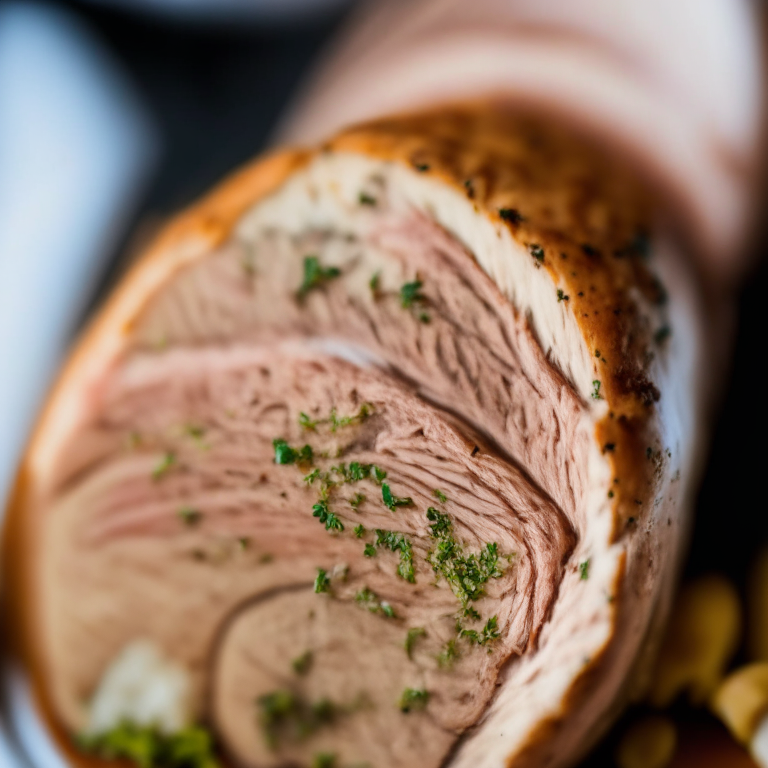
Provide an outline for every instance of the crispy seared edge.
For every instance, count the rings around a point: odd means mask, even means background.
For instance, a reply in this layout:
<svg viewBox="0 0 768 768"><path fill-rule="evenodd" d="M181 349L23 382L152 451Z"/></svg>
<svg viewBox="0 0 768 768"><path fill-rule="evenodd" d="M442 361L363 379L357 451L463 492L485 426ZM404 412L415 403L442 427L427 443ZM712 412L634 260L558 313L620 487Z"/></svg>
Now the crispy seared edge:
<svg viewBox="0 0 768 768"><path fill-rule="evenodd" d="M346 151L403 164L449 185L471 199L477 212L508 228L519 243L540 245L549 256L542 263L556 285L564 286L585 343L610 362L601 369L601 393L611 411L595 428L598 444L615 446L606 457L618 482L613 500L615 541L627 530L627 521L650 505L661 469L644 459L646 447L656 433L654 403L660 396L649 376L649 334L640 321L641 312L632 294L636 290L650 303L660 303L663 290L641 259L626 251L635 236L648 232L653 212L650 198L630 173L560 129L548 126L542 135L542 120L517 114L492 104L474 104L379 120L346 130L316 151ZM242 214L311 160L315 151L285 150L256 161L223 182L214 191L170 222L133 266L79 340L52 389L29 442L10 498L2 545L2 584L6 618L13 629L13 644L31 674L34 695L47 725L73 764L89 768L105 763L78 753L53 712L44 685L44 662L37 644L31 600L33 595L35 507L41 484L39 442L52 427L53 403L72 398L110 361L122 355L135 322L150 299L182 268L205 256L226 239ZM516 765L534 766L547 759L547 743L564 725L569 713L590 695L621 638L626 569L622 568L616 580L615 631L610 641L576 679L559 714L542 721L530 735L527 745L509 758ZM505 217L501 211L520 211L521 219Z"/></svg>

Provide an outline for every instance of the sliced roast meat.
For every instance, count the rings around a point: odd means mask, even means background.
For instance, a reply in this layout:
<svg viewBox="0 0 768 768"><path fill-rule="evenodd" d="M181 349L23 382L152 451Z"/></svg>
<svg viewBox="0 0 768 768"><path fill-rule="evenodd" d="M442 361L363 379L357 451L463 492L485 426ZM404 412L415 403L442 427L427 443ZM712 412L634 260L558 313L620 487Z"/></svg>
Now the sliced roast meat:
<svg viewBox="0 0 768 768"><path fill-rule="evenodd" d="M649 240L653 205L633 182L563 133L495 113L467 110L389 122L349 131L320 152L277 155L236 180L185 219L127 278L73 357L36 431L13 506L6 543L13 548L8 577L45 716L99 759L119 756L108 728L151 728L155 745L177 737L179 712L211 735L220 761L252 767L317 764L388 766L557 766L572 762L607 721L643 664L643 639L659 630L669 598L693 470L699 396L691 386L699 357L698 318L684 267L661 234ZM153 696L173 709L154 725L135 713ZM161 669L175 687L150 686L151 668Z"/></svg>

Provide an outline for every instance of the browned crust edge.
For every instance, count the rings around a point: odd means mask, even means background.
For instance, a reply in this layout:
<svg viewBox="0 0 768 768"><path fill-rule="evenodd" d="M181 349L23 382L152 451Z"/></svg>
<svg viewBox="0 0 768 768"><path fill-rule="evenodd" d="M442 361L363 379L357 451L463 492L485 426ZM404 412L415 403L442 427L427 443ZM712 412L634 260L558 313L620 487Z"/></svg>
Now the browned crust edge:
<svg viewBox="0 0 768 768"><path fill-rule="evenodd" d="M619 539L633 515L653 496L654 469L644 454L654 433L656 390L648 377L650 337L630 292L637 289L651 304L663 301L663 290L633 246L637 236L649 231L654 208L648 195L630 174L559 129L542 130L543 123L497 104L482 103L381 120L347 130L324 146L321 151L346 151L404 164L451 186L472 200L476 211L509 228L517 242L544 248L543 266L568 297L588 346L600 351L602 395L612 408L610 413L597 427L596 433L618 480L614 496L614 537ZM33 591L35 479L31 476L29 457L64 382L86 361L104 332L118 317L122 334L128 336L133 321L153 292L187 262L202 257L227 237L241 215L311 159L314 153L288 149L251 164L171 222L130 271L80 339L52 390L22 462L8 509L2 545L2 587L15 647L31 674L34 695L47 725L74 765L92 768L106 764L77 754L56 719L45 690L43 660L35 641L34 621L29 606ZM558 729L567 712L594 687L594 678L608 662L614 643L610 643L575 682L563 713L540 724L521 754L530 758ZM157 265L164 267L155 281L141 280ZM523 218L511 221L502 217L501 210L516 210Z"/></svg>

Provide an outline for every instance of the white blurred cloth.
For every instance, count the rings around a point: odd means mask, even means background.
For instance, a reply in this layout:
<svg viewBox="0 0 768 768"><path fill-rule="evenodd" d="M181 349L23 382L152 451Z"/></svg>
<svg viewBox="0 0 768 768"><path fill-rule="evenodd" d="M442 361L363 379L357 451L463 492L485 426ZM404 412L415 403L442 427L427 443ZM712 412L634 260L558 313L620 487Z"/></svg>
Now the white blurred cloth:
<svg viewBox="0 0 768 768"><path fill-rule="evenodd" d="M86 30L67 13L44 4L26 1L0 4L0 498L4 498L35 413L106 260L112 253L155 157L155 136L143 111L117 67Z"/></svg>
<svg viewBox="0 0 768 768"><path fill-rule="evenodd" d="M756 171L759 167L765 89L758 23L753 5L747 0L380 0L367 5L306 88L279 133L279 141L315 142L346 124L385 114L467 98L500 97L512 102L542 106L581 125L600 140L618 143L666 193L675 216L708 268L718 278L730 278L752 214Z"/></svg>
<svg viewBox="0 0 768 768"><path fill-rule="evenodd" d="M0 517L21 449L41 400L58 365L107 257L111 255L156 156L154 131L123 76L87 30L66 13L43 4L25 1L0 4ZM25 681L16 673L0 667L0 767L5 768L64 768L62 761L31 707Z"/></svg>

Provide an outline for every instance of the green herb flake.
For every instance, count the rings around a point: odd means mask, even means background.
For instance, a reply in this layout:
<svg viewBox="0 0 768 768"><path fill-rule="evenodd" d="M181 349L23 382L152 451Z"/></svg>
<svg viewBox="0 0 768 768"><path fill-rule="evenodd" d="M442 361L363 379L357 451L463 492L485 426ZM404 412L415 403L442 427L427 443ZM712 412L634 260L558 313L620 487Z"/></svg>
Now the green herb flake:
<svg viewBox="0 0 768 768"><path fill-rule="evenodd" d="M125 760L133 763L142 768L155 768L160 765L164 768L219 768L220 764L215 756L212 737L208 730L198 726L191 726L172 734L165 734L153 726L138 725L128 722L124 722L109 731L95 735L80 736L75 740L80 750L106 760Z"/></svg>
<svg viewBox="0 0 768 768"><path fill-rule="evenodd" d="M428 691L421 689L405 688L399 700L399 708L404 713L408 713L414 711L420 711L425 709L429 700L429 695Z"/></svg>
<svg viewBox="0 0 768 768"><path fill-rule="evenodd" d="M484 594L484 587L490 578L499 578L504 574L499 562L500 557L497 543L487 543L478 555L472 554L465 555L460 545L453 536L453 527L449 517L430 506L427 511L427 519L433 523L430 527L430 534L436 541L436 547L429 553L428 560L435 573L444 577L465 610L469 603L478 599Z"/></svg>
<svg viewBox="0 0 768 768"><path fill-rule="evenodd" d="M274 462L279 465L304 464L311 464L314 458L313 449L307 444L298 449L293 448L283 439L279 438L273 440L273 446L275 453Z"/></svg>
<svg viewBox="0 0 768 768"><path fill-rule="evenodd" d="M323 474L319 468L316 468L304 476L303 480L307 485L311 485L318 479L322 479Z"/></svg>
<svg viewBox="0 0 768 768"><path fill-rule="evenodd" d="M372 613L380 613L388 618L396 618L395 612L391 605L386 601L382 601L377 594L367 587L365 587L356 593L355 598L356 603Z"/></svg>
<svg viewBox="0 0 768 768"><path fill-rule="evenodd" d="M410 542L402 533L380 529L376 529L376 546L388 548L391 552L400 552L400 562L397 569L397 575L410 583L415 583L415 571L413 561L413 557L412 546Z"/></svg>
<svg viewBox="0 0 768 768"><path fill-rule="evenodd" d="M427 636L427 633L425 629L421 627L413 627L408 630L404 645L408 658L412 660L412 652L415 645L419 639Z"/></svg>
<svg viewBox="0 0 768 768"><path fill-rule="evenodd" d="M164 476L176 465L176 454L170 451L165 453L153 470L152 473L152 479L156 481L160 480Z"/></svg>
<svg viewBox="0 0 768 768"><path fill-rule="evenodd" d="M335 408L332 409L328 420L330 424L332 432L336 432L337 429L361 423L374 411L372 404L368 403L363 403L357 413L350 416L338 416Z"/></svg>
<svg viewBox="0 0 768 768"><path fill-rule="evenodd" d="M392 494L389 484L384 483L382 486L382 498L385 506L392 511L401 506L409 506L413 504L411 497L399 497Z"/></svg>
<svg viewBox="0 0 768 768"><path fill-rule="evenodd" d="M299 425L305 430L310 431L315 431L318 424L318 420L313 420L309 415L303 412L300 412L298 420Z"/></svg>
<svg viewBox="0 0 768 768"><path fill-rule="evenodd" d="M591 394L592 399L597 400L601 400L600 388L601 390L601 382L598 380L592 380L593 390Z"/></svg>
<svg viewBox="0 0 768 768"><path fill-rule="evenodd" d="M358 198L359 205L376 206L377 204L377 199L370 195L364 192L360 192Z"/></svg>
<svg viewBox="0 0 768 768"><path fill-rule="evenodd" d="M307 650L298 657L292 660L291 666L294 673L299 676L304 676L309 672L313 663L313 654L311 650Z"/></svg>
<svg viewBox="0 0 768 768"><path fill-rule="evenodd" d="M357 492L349 501L350 505L353 509L357 511L361 503L362 503L366 500L366 496L364 494Z"/></svg>
<svg viewBox="0 0 768 768"><path fill-rule="evenodd" d="M472 643L479 645L484 646L496 640L501 636L498 630L498 623L497 616L493 616L488 619L483 627L479 632L475 630L461 628L459 632L460 636L467 639Z"/></svg>
<svg viewBox="0 0 768 768"><path fill-rule="evenodd" d="M440 503L445 504L447 501L447 497L442 491L438 489L434 489L433 494L438 500Z"/></svg>
<svg viewBox="0 0 768 768"><path fill-rule="evenodd" d="M415 304L425 301L425 296L419 292L423 286L423 282L420 280L416 280L402 285L399 294L402 308L412 308Z"/></svg>
<svg viewBox="0 0 768 768"><path fill-rule="evenodd" d="M372 470L374 479L377 484L381 485L383 481L387 476L387 472L379 467L373 464Z"/></svg>
<svg viewBox="0 0 768 768"><path fill-rule="evenodd" d="M498 212L501 219L515 225L520 224L524 219L517 209L511 208L501 208Z"/></svg>
<svg viewBox="0 0 768 768"><path fill-rule="evenodd" d="M275 750L281 742L286 741L295 743L306 739L322 727L332 723L338 714L338 709L329 699L321 699L313 703L309 703L288 689L282 689L260 696L256 701L258 720L267 746Z"/></svg>
<svg viewBox="0 0 768 768"><path fill-rule="evenodd" d="M588 580L590 567L591 559L588 558L587 560L579 564L580 580Z"/></svg>
<svg viewBox="0 0 768 768"><path fill-rule="evenodd" d="M330 593L331 589L331 582L326 570L318 567L316 577L314 583L314 592L318 594L323 593Z"/></svg>
<svg viewBox="0 0 768 768"><path fill-rule="evenodd" d="M426 514L427 519L433 523L430 527L430 535L434 538L443 538L451 535L452 529L452 524L448 515L440 512L435 507L428 507Z"/></svg>
<svg viewBox="0 0 768 768"><path fill-rule="evenodd" d="M320 752L315 754L312 759L311 768L336 768L338 764L337 761L337 756L333 753Z"/></svg>
<svg viewBox="0 0 768 768"><path fill-rule="evenodd" d="M329 509L327 500L321 500L313 506L313 517L317 517L320 523L324 525L326 530L334 530L340 532L344 530L344 526L338 516Z"/></svg>
<svg viewBox="0 0 768 768"><path fill-rule="evenodd" d="M358 538L362 538L366 533L366 529L365 528L362 524L358 524L354 529L355 536Z"/></svg>
<svg viewBox="0 0 768 768"><path fill-rule="evenodd" d="M436 658L438 665L441 669L450 669L453 665L456 659L458 659L461 654L455 639L451 637Z"/></svg>
<svg viewBox="0 0 768 768"><path fill-rule="evenodd" d="M372 276L369 281L369 287L374 296L377 296L380 290L381 276L381 272L377 270Z"/></svg>
<svg viewBox="0 0 768 768"><path fill-rule="evenodd" d="M528 247L529 252L537 262L542 263L544 260L544 250L540 245L536 244L530 244L526 247Z"/></svg>
<svg viewBox="0 0 768 768"><path fill-rule="evenodd" d="M202 518L202 514L200 511L190 507L184 507L178 509L178 514L181 520L188 526L193 526L200 522Z"/></svg>
<svg viewBox="0 0 768 768"><path fill-rule="evenodd" d="M375 556L377 551L375 546L373 544L367 543L364 548L363 552L364 556L370 558Z"/></svg>
<svg viewBox="0 0 768 768"><path fill-rule="evenodd" d="M318 256L311 255L304 258L303 267L303 281L297 293L298 299L303 299L307 294L310 291L341 275L341 270L336 267L323 267L320 263Z"/></svg>
<svg viewBox="0 0 768 768"><path fill-rule="evenodd" d="M564 301L568 301L570 297L564 293L565 292L561 289L557 289L557 299L558 303Z"/></svg>

